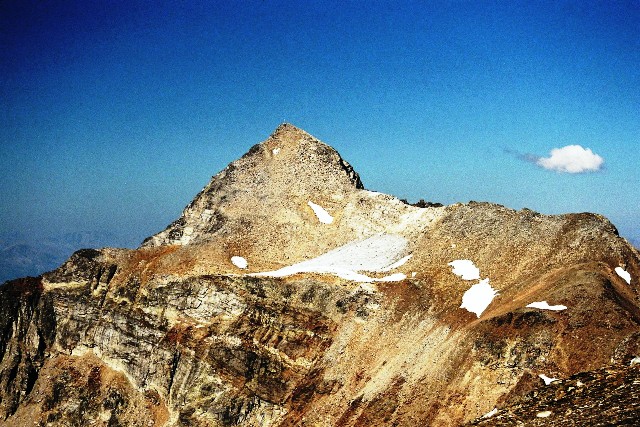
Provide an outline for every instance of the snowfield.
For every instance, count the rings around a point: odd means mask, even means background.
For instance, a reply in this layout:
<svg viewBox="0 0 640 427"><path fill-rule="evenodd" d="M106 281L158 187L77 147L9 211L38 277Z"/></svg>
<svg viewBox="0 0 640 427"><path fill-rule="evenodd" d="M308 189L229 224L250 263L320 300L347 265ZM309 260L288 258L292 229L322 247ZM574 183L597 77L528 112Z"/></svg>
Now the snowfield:
<svg viewBox="0 0 640 427"><path fill-rule="evenodd" d="M413 254L409 254L396 262L378 271L385 272L390 271L398 268L405 264L408 260L412 258Z"/></svg>
<svg viewBox="0 0 640 427"><path fill-rule="evenodd" d="M396 273L380 278L369 277L362 272L387 272L401 266L412 257L406 254L408 242L404 237L390 234L379 234L363 240L349 243L310 260L305 261L273 271L257 273L253 276L283 277L301 273L309 273L332 274L347 280L365 283L380 281L399 281L405 279L406 275L402 273Z"/></svg>

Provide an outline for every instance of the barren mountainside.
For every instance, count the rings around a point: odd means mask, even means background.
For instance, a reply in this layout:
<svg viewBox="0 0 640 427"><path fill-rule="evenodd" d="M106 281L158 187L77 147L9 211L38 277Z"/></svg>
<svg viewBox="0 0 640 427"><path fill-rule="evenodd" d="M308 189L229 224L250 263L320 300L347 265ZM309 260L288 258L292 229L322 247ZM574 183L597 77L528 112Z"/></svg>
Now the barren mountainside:
<svg viewBox="0 0 640 427"><path fill-rule="evenodd" d="M525 209L516 211L490 203L457 204L440 207L414 207L393 197L365 190L357 173L334 149L294 126L283 123L272 135L212 178L176 221L134 250L108 248L79 250L57 269L39 277L14 280L0 286L0 418L3 426L387 426L518 425L563 425L560 418L597 425L598 411L569 412L550 390L562 390L570 399L577 392L558 386L582 378L584 397L594 403L623 383L636 396L640 348L640 256L605 217L588 213L548 216ZM608 419L633 420L637 414L637 399L620 399L607 414Z"/></svg>

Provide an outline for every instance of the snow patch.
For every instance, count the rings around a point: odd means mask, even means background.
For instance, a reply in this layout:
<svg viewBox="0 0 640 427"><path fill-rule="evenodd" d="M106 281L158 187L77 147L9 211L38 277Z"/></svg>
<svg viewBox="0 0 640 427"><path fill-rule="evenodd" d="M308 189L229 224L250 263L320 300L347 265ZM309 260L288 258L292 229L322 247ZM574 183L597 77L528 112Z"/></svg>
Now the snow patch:
<svg viewBox="0 0 640 427"><path fill-rule="evenodd" d="M246 259L240 256L232 256L231 258L231 262L237 267L241 269L246 269L248 265L248 263Z"/></svg>
<svg viewBox="0 0 640 427"><path fill-rule="evenodd" d="M545 418L549 417L552 413L553 412L546 410L548 411L542 411L537 413L536 416L536 417L541 418Z"/></svg>
<svg viewBox="0 0 640 427"><path fill-rule="evenodd" d="M493 408L491 411L483 415L482 418L489 418L497 414L498 410L497 408Z"/></svg>
<svg viewBox="0 0 640 427"><path fill-rule="evenodd" d="M396 262L380 270L381 272L385 272L393 270L405 264L408 260L412 258L413 254L409 254Z"/></svg>
<svg viewBox="0 0 640 427"><path fill-rule="evenodd" d="M332 223L334 219L324 208L319 205L316 204L311 201L308 201L308 204L312 209L320 222L326 224L330 224Z"/></svg>
<svg viewBox="0 0 640 427"><path fill-rule="evenodd" d="M537 302L534 302L530 304L529 303L526 307L530 308L534 308L550 310L558 311L567 309L567 307L563 305L555 305L551 306L546 302L548 301L541 301Z"/></svg>
<svg viewBox="0 0 640 427"><path fill-rule="evenodd" d="M630 366L634 366L640 364L640 357L636 356L630 362Z"/></svg>
<svg viewBox="0 0 640 427"><path fill-rule="evenodd" d="M372 278L360 272L387 272L400 265L404 264L409 257L405 255L408 241L399 235L380 234L361 241L352 242L312 259L295 264L273 271L258 273L253 276L283 277L301 273L309 273L332 274L344 279L363 283L400 281L407 277L402 273L396 273L380 278Z"/></svg>
<svg viewBox="0 0 640 427"><path fill-rule="evenodd" d="M549 385L554 382L559 380L556 378L550 378L543 374L539 374L538 376L544 381L545 385Z"/></svg>
<svg viewBox="0 0 640 427"><path fill-rule="evenodd" d="M629 284L630 284L631 278L630 273L627 272L627 271L620 267L616 267L615 270L615 272Z"/></svg>
<svg viewBox="0 0 640 427"><path fill-rule="evenodd" d="M402 273L396 273L381 278L379 279L373 279L373 281L388 282L401 281L405 279L406 279L406 275Z"/></svg>
<svg viewBox="0 0 640 427"><path fill-rule="evenodd" d="M464 280L475 280L480 278L480 272L478 268L474 264L471 260L463 260L455 260L447 264L453 268L452 272L460 277Z"/></svg>
<svg viewBox="0 0 640 427"><path fill-rule="evenodd" d="M462 304L459 308L464 308L471 312L475 313L479 319L479 317L492 301L497 294L498 296L498 291L492 288L487 277L486 278L473 286L465 292L462 298Z"/></svg>
<svg viewBox="0 0 640 427"><path fill-rule="evenodd" d="M280 151L280 148L274 148L272 151L273 155L278 155Z"/></svg>

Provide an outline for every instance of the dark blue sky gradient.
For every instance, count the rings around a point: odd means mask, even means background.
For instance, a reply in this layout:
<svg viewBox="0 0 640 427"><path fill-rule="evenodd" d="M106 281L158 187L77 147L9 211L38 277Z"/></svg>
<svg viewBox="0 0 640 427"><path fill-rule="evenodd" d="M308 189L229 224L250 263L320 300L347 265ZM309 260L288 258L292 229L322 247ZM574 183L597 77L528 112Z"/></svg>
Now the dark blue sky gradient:
<svg viewBox="0 0 640 427"><path fill-rule="evenodd" d="M336 148L360 173L367 188L414 200L421 198L446 203L482 200L549 213L592 211L607 215L627 238L640 239L640 2L512 2L374 2L370 1L274 2L27 1L0 2L0 196L0 234L23 233L34 237L69 231L108 230L121 237L112 244L133 245L170 223L213 175L265 137L281 122L292 122ZM520 159L517 153L547 156L551 149L572 144L588 147L605 159L604 171L572 176L544 170Z"/></svg>

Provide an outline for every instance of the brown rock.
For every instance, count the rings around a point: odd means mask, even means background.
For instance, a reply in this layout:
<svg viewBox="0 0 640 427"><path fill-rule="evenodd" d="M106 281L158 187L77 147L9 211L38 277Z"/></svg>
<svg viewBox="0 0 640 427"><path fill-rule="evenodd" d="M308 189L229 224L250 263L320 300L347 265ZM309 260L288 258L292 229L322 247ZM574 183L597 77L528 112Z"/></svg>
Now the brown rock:
<svg viewBox="0 0 640 427"><path fill-rule="evenodd" d="M530 393L541 393L539 374L564 379L583 371L598 372L613 363L627 364L638 355L640 255L618 234L611 223L597 214L541 215L529 210L516 211L485 202L436 207L410 206L393 197L364 190L357 174L333 149L291 125L281 125L273 135L214 177L174 224L149 239L137 250L108 249L79 251L58 269L41 277L9 282L0 287L0 417L8 425L54 425L279 426L462 425L497 407L507 407ZM364 284L317 271L282 277L252 275L317 257L341 246L382 234L404 243L392 250L381 246L371 257L411 257L385 271L358 271L374 279L402 272L404 279ZM463 294L479 280L466 281L452 273L449 261L471 259L498 294L479 316L460 308ZM573 385L553 392L553 402L563 402L581 391ZM536 300L565 305L567 310L553 311L525 307ZM362 261L359 251L341 251L338 261ZM322 222L309 202L322 206L333 220ZM231 262L231 256L244 256L249 266L243 270ZM614 272L619 265L632 275L630 285ZM610 383L624 386L627 376L613 372Z"/></svg>

